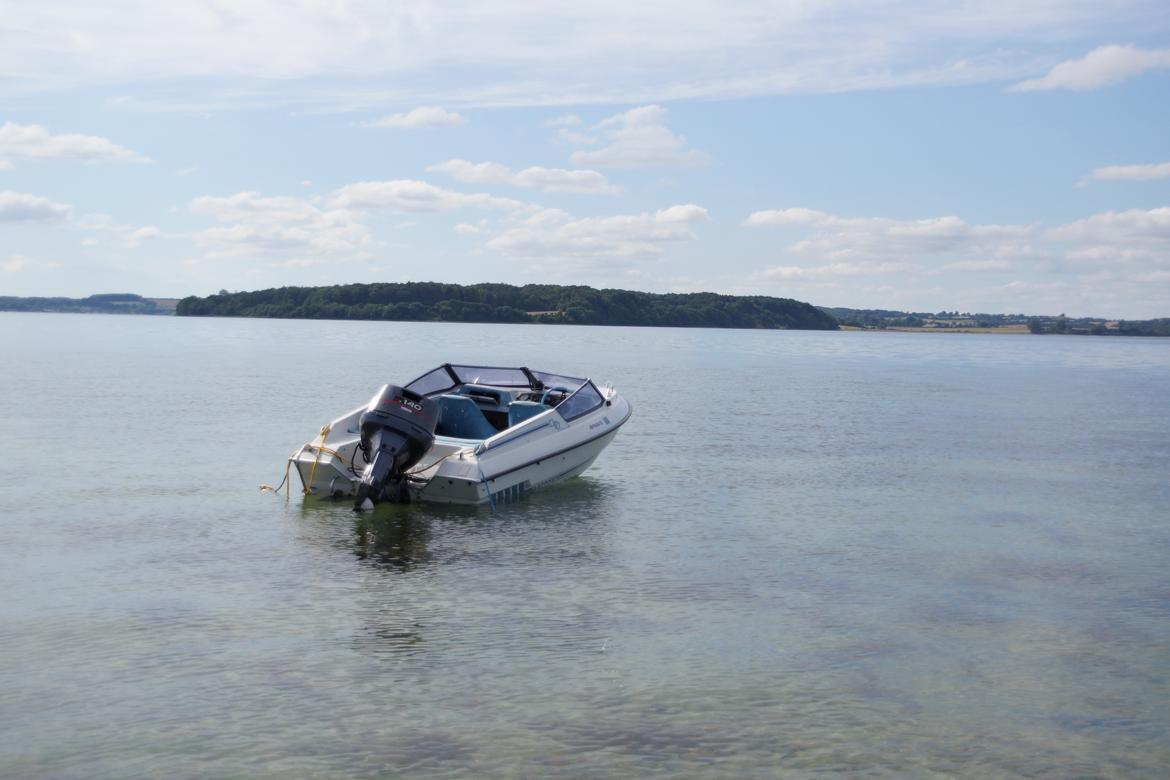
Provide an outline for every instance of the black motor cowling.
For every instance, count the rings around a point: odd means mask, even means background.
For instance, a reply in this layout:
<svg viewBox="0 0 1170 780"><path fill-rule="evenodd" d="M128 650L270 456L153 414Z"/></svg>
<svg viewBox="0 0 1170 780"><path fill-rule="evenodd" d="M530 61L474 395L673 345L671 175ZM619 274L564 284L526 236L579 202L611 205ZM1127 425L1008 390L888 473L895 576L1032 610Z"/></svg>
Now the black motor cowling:
<svg viewBox="0 0 1170 780"><path fill-rule="evenodd" d="M360 445L368 463L358 487L354 510L366 508L366 503L382 500L408 500L403 473L419 461L434 442L434 433L438 418L439 406L435 401L395 385L384 385L371 401L359 419L361 441Z"/></svg>

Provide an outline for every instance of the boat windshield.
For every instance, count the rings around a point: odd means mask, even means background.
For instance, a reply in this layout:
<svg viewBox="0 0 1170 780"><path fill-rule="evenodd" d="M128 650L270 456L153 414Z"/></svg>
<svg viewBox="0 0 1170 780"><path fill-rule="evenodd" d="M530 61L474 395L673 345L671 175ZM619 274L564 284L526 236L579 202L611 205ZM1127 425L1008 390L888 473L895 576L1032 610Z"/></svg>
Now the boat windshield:
<svg viewBox="0 0 1170 780"><path fill-rule="evenodd" d="M532 370L524 367L499 367L444 364L411 381L406 388L421 395L433 395L463 384L539 389L557 389L570 394L588 384L588 379Z"/></svg>
<svg viewBox="0 0 1170 780"><path fill-rule="evenodd" d="M561 388L567 391L574 391L587 381L586 379L565 376L539 371L531 371L530 373L546 388Z"/></svg>
<svg viewBox="0 0 1170 780"><path fill-rule="evenodd" d="M452 365L450 367L462 383L509 387L531 387L531 380L524 368L489 367Z"/></svg>
<svg viewBox="0 0 1170 780"><path fill-rule="evenodd" d="M445 364L431 371L408 383L405 388L421 395L429 395L455 387L458 383Z"/></svg>
<svg viewBox="0 0 1170 780"><path fill-rule="evenodd" d="M571 421L599 407L604 401L603 397L591 382L586 381L578 390L559 404L557 409L566 421Z"/></svg>

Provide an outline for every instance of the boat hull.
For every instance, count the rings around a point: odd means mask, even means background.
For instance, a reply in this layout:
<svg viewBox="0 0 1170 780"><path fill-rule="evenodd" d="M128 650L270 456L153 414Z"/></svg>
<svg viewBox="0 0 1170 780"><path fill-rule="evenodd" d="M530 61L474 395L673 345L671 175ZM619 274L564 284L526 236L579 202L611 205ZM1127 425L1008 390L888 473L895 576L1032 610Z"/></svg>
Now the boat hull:
<svg viewBox="0 0 1170 780"><path fill-rule="evenodd" d="M426 502L470 505L493 504L517 499L536 489L583 474L613 439L631 414L628 402L611 392L604 406L569 423L554 409L483 441L436 437L435 443L407 478L410 500ZM324 439L302 446L290 459L307 494L343 498L355 496L364 465L355 424L360 409L332 422Z"/></svg>

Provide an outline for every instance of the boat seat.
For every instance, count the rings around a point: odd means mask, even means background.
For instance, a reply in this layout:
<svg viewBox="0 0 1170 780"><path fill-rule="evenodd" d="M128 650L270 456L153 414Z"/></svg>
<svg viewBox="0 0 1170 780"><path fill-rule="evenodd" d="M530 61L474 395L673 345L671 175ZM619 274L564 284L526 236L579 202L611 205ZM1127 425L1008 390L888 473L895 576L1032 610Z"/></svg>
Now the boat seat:
<svg viewBox="0 0 1170 780"><path fill-rule="evenodd" d="M472 398L464 395L449 395L438 396L437 400L440 406L439 420L436 427L436 435L464 439L474 439L481 440L489 438L498 432L487 420Z"/></svg>
<svg viewBox="0 0 1170 780"><path fill-rule="evenodd" d="M508 423L509 427L513 426L538 414L549 409L544 405L538 402L526 401L513 401L508 408Z"/></svg>
<svg viewBox="0 0 1170 780"><path fill-rule="evenodd" d="M503 401L504 392L497 389L473 384L463 384L455 393L472 397L477 403L486 404L495 407L500 407Z"/></svg>

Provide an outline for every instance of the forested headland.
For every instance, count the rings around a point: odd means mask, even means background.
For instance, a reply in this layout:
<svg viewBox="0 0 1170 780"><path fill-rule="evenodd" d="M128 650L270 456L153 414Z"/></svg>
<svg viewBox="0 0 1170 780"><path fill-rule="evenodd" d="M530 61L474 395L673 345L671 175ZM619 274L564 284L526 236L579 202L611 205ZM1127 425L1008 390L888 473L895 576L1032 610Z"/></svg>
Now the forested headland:
<svg viewBox="0 0 1170 780"><path fill-rule="evenodd" d="M790 299L761 296L734 296L711 293L661 294L581 286L482 284L465 285L422 282L336 285L321 287L285 287L249 292L226 292L204 297L190 296L179 301L176 313L181 316L220 316L282 318L515 323L550 323L596 325L777 329L836 330L839 324L831 315L807 303Z"/></svg>

